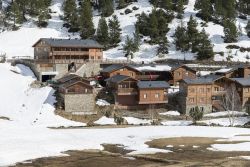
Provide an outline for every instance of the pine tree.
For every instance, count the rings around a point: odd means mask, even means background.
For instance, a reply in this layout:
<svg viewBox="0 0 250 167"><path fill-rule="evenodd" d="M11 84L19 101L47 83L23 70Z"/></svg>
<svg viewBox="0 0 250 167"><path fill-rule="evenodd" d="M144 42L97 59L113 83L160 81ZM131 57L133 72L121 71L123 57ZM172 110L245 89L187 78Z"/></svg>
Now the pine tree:
<svg viewBox="0 0 250 167"><path fill-rule="evenodd" d="M176 7L177 17L178 19L182 19L183 18L184 8L184 4L183 0L177 0Z"/></svg>
<svg viewBox="0 0 250 167"><path fill-rule="evenodd" d="M215 6L214 4L215 8L215 17L219 19L220 21L222 19L225 14L224 13L223 4L222 0L215 0Z"/></svg>
<svg viewBox="0 0 250 167"><path fill-rule="evenodd" d="M140 43L140 39L139 32L136 28L135 33L133 33L133 52L135 52L139 50Z"/></svg>
<svg viewBox="0 0 250 167"><path fill-rule="evenodd" d="M203 27L202 31L199 36L199 43L197 47L198 52L197 55L198 55L197 59L201 60L208 59L212 58L214 56L213 47L214 46L212 46L207 34L206 33L204 28Z"/></svg>
<svg viewBox="0 0 250 167"><path fill-rule="evenodd" d="M99 21L97 31L97 41L103 45L104 45L105 49L108 45L109 41L108 26L106 21L104 17L102 17Z"/></svg>
<svg viewBox="0 0 250 167"><path fill-rule="evenodd" d="M115 15L113 15L111 19L109 21L109 31L110 43L112 47L117 46L117 44L122 40L120 39L121 31L120 24L117 16Z"/></svg>
<svg viewBox="0 0 250 167"><path fill-rule="evenodd" d="M184 52L188 51L189 47L189 43L188 38L186 32L186 28L181 25L182 26L179 26L177 27L175 32L174 35L176 50L182 50L180 51Z"/></svg>
<svg viewBox="0 0 250 167"><path fill-rule="evenodd" d="M78 26L78 20L77 7L75 1L76 0L66 0L64 3L63 9L64 11L64 21L66 21L69 25L70 23L71 28L78 28L79 24Z"/></svg>
<svg viewBox="0 0 250 167"><path fill-rule="evenodd" d="M104 3L101 9L102 13L102 16L107 17L113 14L114 13L114 9L113 0L102 0L106 3Z"/></svg>
<svg viewBox="0 0 250 167"><path fill-rule="evenodd" d="M134 44L133 39L128 36L126 36L125 44L123 45L123 49L125 52L125 56L129 58L129 55L132 59L133 57L133 49L134 45L133 47Z"/></svg>
<svg viewBox="0 0 250 167"><path fill-rule="evenodd" d="M127 3L126 4L125 0L119 0L118 3L117 9L118 7L118 9L122 9L122 8L126 7Z"/></svg>
<svg viewBox="0 0 250 167"><path fill-rule="evenodd" d="M11 4L10 9L10 10L8 14L10 20L13 21L13 29L14 29L18 28L16 26L16 24L18 24L22 23L22 18L21 11L17 3L15 1Z"/></svg>
<svg viewBox="0 0 250 167"><path fill-rule="evenodd" d="M38 15L38 26L41 27L46 27L47 25L48 16L49 14L48 7L45 2L44 0L39 0L37 3L37 4L39 7L37 11Z"/></svg>
<svg viewBox="0 0 250 167"><path fill-rule="evenodd" d="M159 36L158 21L157 17L156 16L156 10L154 9L151 14L150 16L149 25L150 27L149 28L150 36L153 41Z"/></svg>
<svg viewBox="0 0 250 167"><path fill-rule="evenodd" d="M224 13L225 14L224 17L226 19L235 19L236 15L236 9L235 11L236 7L236 0L221 0L223 1Z"/></svg>
<svg viewBox="0 0 250 167"><path fill-rule="evenodd" d="M170 9L171 11L173 7L172 6L172 0L161 0L160 7L170 11Z"/></svg>
<svg viewBox="0 0 250 167"><path fill-rule="evenodd" d="M164 36L160 38L159 41L159 46L157 50L157 55L163 54L167 54L168 52L168 46L169 48L167 37Z"/></svg>
<svg viewBox="0 0 250 167"><path fill-rule="evenodd" d="M149 29L148 24L149 20L147 15L143 12L142 12L140 16L139 15L138 19L136 23L136 26L139 32L144 35L147 36L149 33Z"/></svg>
<svg viewBox="0 0 250 167"><path fill-rule="evenodd" d="M95 32L94 25L92 20L93 18L92 14L91 5L89 0L84 0L84 1L81 6L80 11L80 26L81 36L83 39L92 38Z"/></svg>
<svg viewBox="0 0 250 167"><path fill-rule="evenodd" d="M238 32L237 33L237 28L235 24L232 20L226 19L223 24L224 28L224 34L225 34L224 38L224 42L227 43L237 42Z"/></svg>
<svg viewBox="0 0 250 167"><path fill-rule="evenodd" d="M197 51L197 48L196 47L199 41L198 40L199 33L197 29L197 25L198 25L196 21L193 17L191 14L190 19L187 24L187 35L189 40L191 44L191 49L193 53Z"/></svg>
<svg viewBox="0 0 250 167"><path fill-rule="evenodd" d="M194 6L196 6L196 9L200 9L199 13L202 19L207 22L210 20L212 12L213 12L212 8L212 4L210 0L202 0L195 2L198 3Z"/></svg>

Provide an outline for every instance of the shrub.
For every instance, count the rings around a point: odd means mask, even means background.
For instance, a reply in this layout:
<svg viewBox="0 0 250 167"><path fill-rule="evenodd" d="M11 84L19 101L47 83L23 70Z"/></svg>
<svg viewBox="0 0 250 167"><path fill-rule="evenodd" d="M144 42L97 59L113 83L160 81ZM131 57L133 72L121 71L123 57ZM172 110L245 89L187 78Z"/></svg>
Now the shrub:
<svg viewBox="0 0 250 167"><path fill-rule="evenodd" d="M192 108L189 113L189 114L192 119L194 124L197 124L195 123L203 118L203 112L201 111L200 110L198 106L196 106L193 111Z"/></svg>

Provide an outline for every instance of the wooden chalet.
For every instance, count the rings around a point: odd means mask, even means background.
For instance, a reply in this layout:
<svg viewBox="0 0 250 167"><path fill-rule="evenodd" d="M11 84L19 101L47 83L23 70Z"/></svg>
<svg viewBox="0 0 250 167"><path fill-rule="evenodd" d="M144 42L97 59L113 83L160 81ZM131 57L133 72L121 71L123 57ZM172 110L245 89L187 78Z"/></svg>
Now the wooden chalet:
<svg viewBox="0 0 250 167"><path fill-rule="evenodd" d="M170 87L168 83L164 81L139 81L131 77L122 75L116 75L106 80L107 84L107 87L112 91L115 98L115 102L116 106L121 106L129 108L132 107L140 107L140 105L144 105L144 107L148 105L155 104L163 104L167 103L167 96L168 88Z"/></svg>
<svg viewBox="0 0 250 167"><path fill-rule="evenodd" d="M140 75L140 71L136 70L136 69L129 65L116 64L112 64L114 65L111 65L105 68L100 72L101 76L103 76L104 79L106 79L116 75L121 75L128 76L132 78L137 78L138 75Z"/></svg>
<svg viewBox="0 0 250 167"><path fill-rule="evenodd" d="M90 81L75 75L70 74L72 75L65 76L57 81L58 87L57 85L59 96L58 95L59 108L60 108L66 112L73 113L91 114L95 113L94 106L95 108L95 94L93 86L90 85Z"/></svg>
<svg viewBox="0 0 250 167"><path fill-rule="evenodd" d="M137 84L139 92L139 104L147 104L145 105L152 104L163 104L168 102L167 93L168 95L168 89L170 86L167 82L163 81L139 81Z"/></svg>
<svg viewBox="0 0 250 167"><path fill-rule="evenodd" d="M243 110L243 111L248 112L250 112L250 79L244 78L232 78L233 81L235 81L236 87L240 97L241 103Z"/></svg>
<svg viewBox="0 0 250 167"><path fill-rule="evenodd" d="M224 109L221 103L222 96L225 95L225 87L233 82L229 79L224 76L216 75L208 75L199 78L193 79L185 79L180 82L180 93L179 97L180 101L181 112L184 113L188 114L192 109L193 111L197 105L203 113L208 113L214 111L219 111Z"/></svg>
<svg viewBox="0 0 250 167"><path fill-rule="evenodd" d="M65 62L69 63L80 60L101 60L103 57L103 46L97 43L96 41L92 40L67 39L61 39L45 38L41 38L33 45L34 49L34 57L37 62L43 62L60 63Z"/></svg>

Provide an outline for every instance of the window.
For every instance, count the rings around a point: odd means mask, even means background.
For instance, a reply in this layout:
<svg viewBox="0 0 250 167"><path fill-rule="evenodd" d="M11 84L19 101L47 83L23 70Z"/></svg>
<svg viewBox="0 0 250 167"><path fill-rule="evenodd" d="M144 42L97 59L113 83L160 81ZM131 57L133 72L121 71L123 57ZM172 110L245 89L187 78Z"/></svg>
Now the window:
<svg viewBox="0 0 250 167"><path fill-rule="evenodd" d="M98 59L101 59L101 56L98 56Z"/></svg>
<svg viewBox="0 0 250 167"><path fill-rule="evenodd" d="M210 88L207 88L207 92L209 93L210 92Z"/></svg>
<svg viewBox="0 0 250 167"><path fill-rule="evenodd" d="M200 107L200 111L203 112L204 112L204 107Z"/></svg>
<svg viewBox="0 0 250 167"><path fill-rule="evenodd" d="M214 89L215 92L218 92L219 90L218 86L217 88L216 86Z"/></svg>
<svg viewBox="0 0 250 167"><path fill-rule="evenodd" d="M200 100L200 102L204 102L205 101L204 97L201 97Z"/></svg>
<svg viewBox="0 0 250 167"><path fill-rule="evenodd" d="M204 88L200 88L199 91L200 93L204 93Z"/></svg>
<svg viewBox="0 0 250 167"><path fill-rule="evenodd" d="M159 92L158 94L157 92L155 95L155 98L159 98L160 96Z"/></svg>
<svg viewBox="0 0 250 167"><path fill-rule="evenodd" d="M145 93L143 96L144 100L145 99L147 98L147 94Z"/></svg>
<svg viewBox="0 0 250 167"><path fill-rule="evenodd" d="M88 93L88 89L85 89L85 93Z"/></svg>
<svg viewBox="0 0 250 167"><path fill-rule="evenodd" d="M124 71L123 67L121 70L120 68L120 71Z"/></svg>
<svg viewBox="0 0 250 167"><path fill-rule="evenodd" d="M245 92L248 93L249 92L249 88L245 88Z"/></svg>
<svg viewBox="0 0 250 167"><path fill-rule="evenodd" d="M94 56L91 56L91 59L94 59Z"/></svg>
<svg viewBox="0 0 250 167"><path fill-rule="evenodd" d="M192 103L194 103L194 98L189 98L189 102Z"/></svg>
<svg viewBox="0 0 250 167"><path fill-rule="evenodd" d="M130 71L130 76L134 77L133 76L135 75L131 72Z"/></svg>
<svg viewBox="0 0 250 167"><path fill-rule="evenodd" d="M177 72L177 75L180 76L182 74L179 72Z"/></svg>
<svg viewBox="0 0 250 167"><path fill-rule="evenodd" d="M191 93L195 93L195 89L194 88L190 88L189 91Z"/></svg>
<svg viewBox="0 0 250 167"><path fill-rule="evenodd" d="M184 73L186 74L187 77L189 74L189 72Z"/></svg>

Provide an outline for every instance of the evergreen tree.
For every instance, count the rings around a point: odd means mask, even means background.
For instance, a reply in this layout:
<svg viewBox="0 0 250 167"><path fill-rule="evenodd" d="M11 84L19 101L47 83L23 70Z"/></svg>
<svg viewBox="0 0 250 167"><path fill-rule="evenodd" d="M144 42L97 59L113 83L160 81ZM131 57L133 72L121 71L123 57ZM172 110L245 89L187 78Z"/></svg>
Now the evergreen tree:
<svg viewBox="0 0 250 167"><path fill-rule="evenodd" d="M78 20L77 7L75 1L76 0L66 0L64 3L63 9L64 11L64 21L66 21L69 25L70 23L71 28L76 28L80 25L78 25Z"/></svg>
<svg viewBox="0 0 250 167"><path fill-rule="evenodd" d="M44 0L40 0L38 1L37 2L37 3L39 7L37 11L38 15L38 26L41 27L45 27L47 26L47 22L49 14L48 7L45 2Z"/></svg>
<svg viewBox="0 0 250 167"><path fill-rule="evenodd" d="M111 46L117 46L117 44L122 40L120 39L121 31L120 24L117 16L115 15L113 15L111 19L109 21L109 32L110 42Z"/></svg>
<svg viewBox="0 0 250 167"><path fill-rule="evenodd" d="M191 14L190 19L187 24L187 36L191 44L191 48L192 52L196 52L197 50L197 45L199 41L198 40L199 33L197 29L197 25L198 25L196 21Z"/></svg>
<svg viewBox="0 0 250 167"><path fill-rule="evenodd" d="M93 18L92 14L91 5L89 0L84 0L84 1L81 6L80 9L80 26L81 36L83 39L92 38L95 32L94 25L92 20Z"/></svg>
<svg viewBox="0 0 250 167"><path fill-rule="evenodd" d="M149 29L148 24L149 20L147 15L143 12L142 12L140 16L139 15L138 19L136 23L136 26L138 30L141 34L145 35L145 36L149 34Z"/></svg>
<svg viewBox="0 0 250 167"><path fill-rule="evenodd" d="M239 0L238 3L238 7L240 13L241 11L241 13L250 15L250 1L248 0Z"/></svg>
<svg viewBox="0 0 250 167"><path fill-rule="evenodd" d="M125 44L123 45L123 49L125 52L125 56L129 58L129 55L132 59L133 57L133 52L134 44L133 39L128 36L126 36Z"/></svg>
<svg viewBox="0 0 250 167"><path fill-rule="evenodd" d="M22 23L22 18L21 11L17 3L15 1L11 4L10 9L10 10L8 14L10 20L13 21L13 29L16 29L16 24L18 24Z"/></svg>
<svg viewBox="0 0 250 167"><path fill-rule="evenodd" d="M199 12L200 17L205 21L208 22L210 20L212 12L213 12L212 8L212 4L210 0L197 0L195 5L195 9L201 10Z"/></svg>
<svg viewBox="0 0 250 167"><path fill-rule="evenodd" d="M222 19L225 14L224 15L223 2L222 0L215 0L215 6L214 4L215 8L215 17L219 19L220 21Z"/></svg>
<svg viewBox="0 0 250 167"><path fill-rule="evenodd" d="M163 54L167 54L168 52L168 46L169 48L167 37L163 36L164 37L160 38L159 42L159 46L157 50L157 55Z"/></svg>
<svg viewBox="0 0 250 167"><path fill-rule="evenodd" d="M177 17L178 19L182 19L183 18L184 8L184 1L182 0L177 0L176 7Z"/></svg>
<svg viewBox="0 0 250 167"><path fill-rule="evenodd" d="M119 0L118 3L118 4L117 8L120 9L121 9L127 6L127 2L126 4L125 0Z"/></svg>
<svg viewBox="0 0 250 167"><path fill-rule="evenodd" d="M221 0L223 1L224 13L225 14L224 17L226 19L235 19L236 15L236 9L235 11L236 7L236 0Z"/></svg>
<svg viewBox="0 0 250 167"><path fill-rule="evenodd" d="M226 19L224 22L223 27L224 25L224 34L225 34L224 38L224 42L227 43L237 42L237 39L238 35L237 28L235 24L232 20Z"/></svg>
<svg viewBox="0 0 250 167"><path fill-rule="evenodd" d="M100 18L98 25L97 32L97 41L103 45L104 45L105 49L108 45L109 41L108 26L104 17Z"/></svg>
<svg viewBox="0 0 250 167"><path fill-rule="evenodd" d="M172 10L173 6L172 8L172 0L161 0L160 7L165 9L168 10Z"/></svg>
<svg viewBox="0 0 250 167"><path fill-rule="evenodd" d="M177 27L175 32L174 35L176 50L182 50L180 51L185 52L189 50L189 43L188 38L186 32L186 28L181 25L182 26L179 26Z"/></svg>
<svg viewBox="0 0 250 167"><path fill-rule="evenodd" d="M247 28L245 28L248 36L250 39L250 21L249 19L246 27Z"/></svg>
<svg viewBox="0 0 250 167"><path fill-rule="evenodd" d="M189 114L192 119L194 124L198 123L196 122L202 119L203 117L203 112L201 111L200 110L198 106L197 106L193 109L195 110L190 110Z"/></svg>
<svg viewBox="0 0 250 167"><path fill-rule="evenodd" d="M102 13L102 16L107 17L113 14L114 12L113 0L103 0L104 2L104 3L101 9Z"/></svg>
<svg viewBox="0 0 250 167"><path fill-rule="evenodd" d="M208 59L212 58L214 56L213 47L214 46L212 46L207 34L206 33L204 28L203 27L202 31L199 36L199 43L197 47L198 52L197 55L198 55L197 59L201 60Z"/></svg>
<svg viewBox="0 0 250 167"><path fill-rule="evenodd" d="M149 25L150 27L149 28L150 36L153 41L159 36L158 21L156 14L156 10L154 9L151 14L150 16Z"/></svg>

